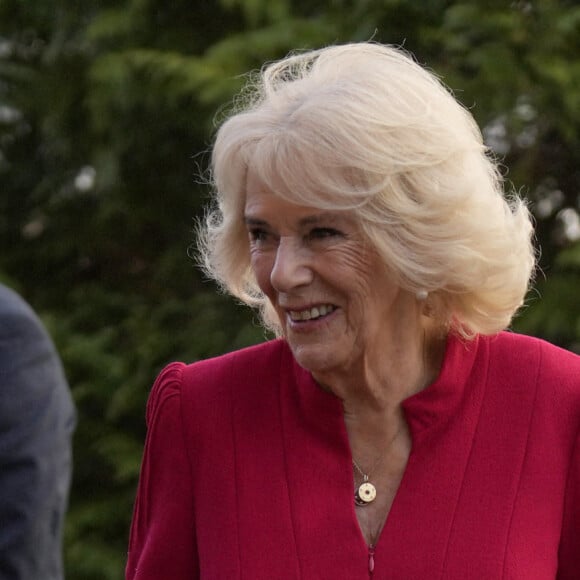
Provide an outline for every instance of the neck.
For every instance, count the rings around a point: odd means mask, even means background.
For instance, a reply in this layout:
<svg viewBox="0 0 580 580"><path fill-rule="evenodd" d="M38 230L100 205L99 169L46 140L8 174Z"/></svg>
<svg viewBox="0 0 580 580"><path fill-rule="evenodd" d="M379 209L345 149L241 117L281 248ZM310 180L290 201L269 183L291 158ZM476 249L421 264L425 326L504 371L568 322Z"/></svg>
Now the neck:
<svg viewBox="0 0 580 580"><path fill-rule="evenodd" d="M401 343L383 351L380 359L366 360L364 364L348 373L339 373L323 377L315 377L321 385L331 391L342 400L344 409L344 418L353 456L362 465L370 467L387 446L393 445L393 452L410 438L401 403L407 398L427 387L438 376L444 353L445 338L432 328L426 327L415 335L415 340ZM376 360L380 360L380 364L373 364Z"/></svg>
<svg viewBox="0 0 580 580"><path fill-rule="evenodd" d="M372 414L389 414L396 413L403 400L422 390L434 381L439 372L443 357L445 338L427 323L408 333L387 344L383 344L373 353L365 353L365 357L357 362L349 369L334 369L326 373L315 374L314 378L326 390L330 391L342 400L345 410L345 415Z"/></svg>

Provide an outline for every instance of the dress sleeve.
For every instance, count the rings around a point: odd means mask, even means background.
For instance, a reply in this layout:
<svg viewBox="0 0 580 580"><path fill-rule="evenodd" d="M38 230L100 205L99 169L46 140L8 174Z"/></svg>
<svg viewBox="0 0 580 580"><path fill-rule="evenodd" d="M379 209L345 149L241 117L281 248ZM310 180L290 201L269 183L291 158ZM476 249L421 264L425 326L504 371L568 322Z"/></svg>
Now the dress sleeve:
<svg viewBox="0 0 580 580"><path fill-rule="evenodd" d="M165 577L174 580L194 580L199 578L193 509L191 470L182 428L181 399L182 376L184 364L174 362L163 370L154 385L147 406L147 434L137 495L131 527L126 575L126 580L158 580Z"/></svg>
<svg viewBox="0 0 580 580"><path fill-rule="evenodd" d="M566 490L566 499L564 507L563 525L559 551L559 559L557 580L577 580L580 568L580 433L577 433Z"/></svg>

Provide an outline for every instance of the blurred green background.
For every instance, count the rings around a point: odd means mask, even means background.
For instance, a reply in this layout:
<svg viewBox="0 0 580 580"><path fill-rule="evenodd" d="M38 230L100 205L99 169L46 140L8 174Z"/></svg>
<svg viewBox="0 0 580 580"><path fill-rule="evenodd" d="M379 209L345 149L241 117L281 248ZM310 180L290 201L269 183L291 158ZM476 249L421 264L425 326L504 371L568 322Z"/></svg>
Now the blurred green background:
<svg viewBox="0 0 580 580"><path fill-rule="evenodd" d="M192 361L264 339L253 313L216 292L214 285L202 279L190 256L194 225L208 194L198 177L206 168L213 132L227 102L243 82L241 74L294 49L368 38L404 46L445 79L477 119L488 143L501 158L509 184L529 197L536 219L542 271L514 327L580 352L580 7L577 1L307 0L0 0L0 279L23 294L45 320L62 356L80 415L75 442L75 472L65 539L65 557L69 580L121 580L130 519L144 437L144 405L155 374L170 360Z"/></svg>

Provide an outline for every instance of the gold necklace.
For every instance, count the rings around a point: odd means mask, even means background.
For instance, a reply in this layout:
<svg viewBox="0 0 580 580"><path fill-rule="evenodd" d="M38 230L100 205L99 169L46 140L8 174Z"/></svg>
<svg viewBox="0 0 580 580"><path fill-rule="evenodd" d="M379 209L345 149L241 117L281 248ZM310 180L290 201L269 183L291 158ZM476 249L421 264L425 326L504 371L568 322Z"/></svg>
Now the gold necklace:
<svg viewBox="0 0 580 580"><path fill-rule="evenodd" d="M370 504L376 499L377 493L376 486L369 480L369 474L373 473L380 463L384 458L398 436L401 432L401 428L399 428L389 443L384 451L377 459L370 470L366 474L361 468L353 457L352 462L353 466L359 473L362 477L362 482L355 488L354 495L354 501L356 506L364 507Z"/></svg>
<svg viewBox="0 0 580 580"><path fill-rule="evenodd" d="M391 440L384 451L375 462L371 469L366 474L353 458L352 461L353 466L362 477L362 482L355 488L354 497L355 505L362 507L366 506L373 502L377 495L376 486L369 480L369 476L378 466L389 450L401 431L402 427L400 427ZM421 346L421 353L423 369L424 373L428 363L427 358L428 355L426 347L427 337L426 329L423 327L423 338Z"/></svg>

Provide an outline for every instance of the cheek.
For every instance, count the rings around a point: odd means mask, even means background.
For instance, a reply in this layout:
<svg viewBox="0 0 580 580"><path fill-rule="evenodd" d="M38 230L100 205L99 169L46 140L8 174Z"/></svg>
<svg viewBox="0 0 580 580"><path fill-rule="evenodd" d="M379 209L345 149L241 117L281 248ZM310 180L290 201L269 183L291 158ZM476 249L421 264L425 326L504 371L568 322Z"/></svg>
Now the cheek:
<svg viewBox="0 0 580 580"><path fill-rule="evenodd" d="M334 274L345 292L349 296L350 304L348 316L358 319L374 309L378 295L386 297L391 287L391 283L385 281L389 278L384 265L380 259L361 244L341 250L340 256L336 255L333 263L337 265Z"/></svg>
<svg viewBox="0 0 580 580"><path fill-rule="evenodd" d="M380 273L380 265L361 244L352 244L354 245L342 248L333 255L326 256L327 263L333 265L333 269L337 278L347 281L353 291L366 292L373 284L373 282Z"/></svg>

